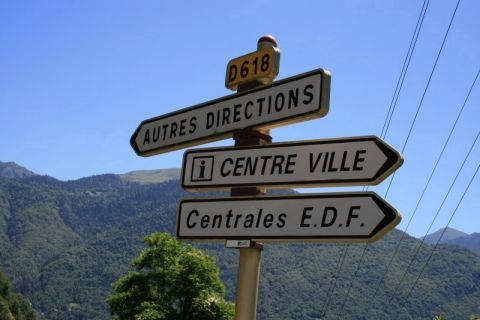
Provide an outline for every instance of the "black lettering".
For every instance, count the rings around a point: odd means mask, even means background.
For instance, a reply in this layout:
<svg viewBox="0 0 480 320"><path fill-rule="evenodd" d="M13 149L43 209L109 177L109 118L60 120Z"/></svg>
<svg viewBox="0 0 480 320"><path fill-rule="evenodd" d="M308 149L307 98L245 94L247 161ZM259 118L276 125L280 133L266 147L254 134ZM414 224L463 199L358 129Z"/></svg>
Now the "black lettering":
<svg viewBox="0 0 480 320"><path fill-rule="evenodd" d="M189 228L190 229L195 227L197 223L195 222L192 224L190 224L190 220L193 214L194 215L198 217L199 214L197 210L193 210L188 214L187 219L187 224L186 222L187 228Z"/></svg>
<svg viewBox="0 0 480 320"><path fill-rule="evenodd" d="M300 227L310 227L310 224L306 224L305 222L306 220L311 218L313 216L309 214L307 214L307 211L313 211L313 207L304 207L302 215Z"/></svg>
<svg viewBox="0 0 480 320"><path fill-rule="evenodd" d="M322 172L325 172L326 170L329 156L329 152L326 152L325 155L323 162Z"/></svg>
<svg viewBox="0 0 480 320"><path fill-rule="evenodd" d="M282 110L284 105L285 99L284 94L280 92L276 97L275 100L275 110L278 112ZM281 103L279 103L279 99L281 96Z"/></svg>
<svg viewBox="0 0 480 320"><path fill-rule="evenodd" d="M256 170L258 159L258 157L255 157L252 165L252 157L248 157L247 159L246 157L246 161L244 175L247 175L247 171L249 175L254 175Z"/></svg>
<svg viewBox="0 0 480 320"><path fill-rule="evenodd" d="M208 228L210 220L210 217L207 215L203 215L205 216L202 216L200 223L201 228L206 229L204 228Z"/></svg>
<svg viewBox="0 0 480 320"><path fill-rule="evenodd" d="M240 157L236 159L233 174L233 176L240 176L242 175L241 171L238 170L243 168L243 162L245 159L245 157Z"/></svg>
<svg viewBox="0 0 480 320"><path fill-rule="evenodd" d="M287 174L294 174L294 169L291 167L296 165L295 160L297 156L297 154L289 154L287 157L287 159L284 173Z"/></svg>
<svg viewBox="0 0 480 320"><path fill-rule="evenodd" d="M191 133L195 132L196 128L196 123L197 119L195 116L191 118L189 122L191 127L189 131L189 133Z"/></svg>
<svg viewBox="0 0 480 320"><path fill-rule="evenodd" d="M276 167L277 169L278 167L278 174L282 174L282 165L284 161L285 160L283 155L275 155L273 159L271 170L271 174L273 175Z"/></svg>
<svg viewBox="0 0 480 320"><path fill-rule="evenodd" d="M365 161L365 158L361 158L360 155L366 153L366 150L359 150L357 151L356 152L355 157L353 165L353 170L355 171L359 171L363 170L363 167L358 166L359 163Z"/></svg>
<svg viewBox="0 0 480 320"><path fill-rule="evenodd" d="M308 100L304 99L303 102L305 104L310 104L313 100L313 93L309 92L308 89L313 89L313 85L309 84L310 85L305 86L304 91L303 89L304 96L308 96L309 98Z"/></svg>
<svg viewBox="0 0 480 320"><path fill-rule="evenodd" d="M182 119L180 122L180 127L179 134L180 136L184 136L185 135L186 123L187 120L186 119Z"/></svg>
<svg viewBox="0 0 480 320"><path fill-rule="evenodd" d="M160 127L158 126L154 128L153 131L153 142L157 142L159 138L160 132Z"/></svg>
<svg viewBox="0 0 480 320"><path fill-rule="evenodd" d="M360 206L351 206L349 210L349 211L347 219L346 227L349 227L351 222L352 218L357 218L359 217L358 214L354 214L353 211L356 210L360 210Z"/></svg>
<svg viewBox="0 0 480 320"><path fill-rule="evenodd" d="M272 100L272 96L268 96L268 109L267 114L270 114L271 112Z"/></svg>
<svg viewBox="0 0 480 320"><path fill-rule="evenodd" d="M246 119L250 119L252 117L253 113L254 112L252 112L248 114L248 108L249 106L253 106L253 102L252 101L248 101L245 105L244 111L245 115L245 116Z"/></svg>
<svg viewBox="0 0 480 320"><path fill-rule="evenodd" d="M228 158L224 160L221 166L221 170L220 171L222 177L225 177L231 174L231 170L229 170L226 172L224 171L225 167L225 165L228 161L232 166L234 162L232 158Z"/></svg>
<svg viewBox="0 0 480 320"><path fill-rule="evenodd" d="M309 156L310 162L309 160L310 166L310 171L311 173L314 172L319 162L321 157L322 157L323 153L319 153L314 163L313 162L313 155L311 152Z"/></svg>
<svg viewBox="0 0 480 320"><path fill-rule="evenodd" d="M143 144L144 146L146 142L147 143L149 144L150 142L150 132L148 128L145 133Z"/></svg>
<svg viewBox="0 0 480 320"><path fill-rule="evenodd" d="M242 105L241 104L238 104L234 105L234 111L233 122L239 122L241 120L240 113L240 109Z"/></svg>
<svg viewBox="0 0 480 320"><path fill-rule="evenodd" d="M222 126L225 125L226 122L227 126L230 122L230 118L229 120L231 110L229 108L225 108L223 109Z"/></svg>
<svg viewBox="0 0 480 320"><path fill-rule="evenodd" d="M237 66L235 65L231 65L229 69L229 76L228 81L231 82L234 80L235 80L237 73Z"/></svg>
<svg viewBox="0 0 480 320"><path fill-rule="evenodd" d="M221 214L217 214L213 216L212 224L212 228L215 228L215 224L218 220L217 227L218 228L222 227L221 226L222 220L222 216Z"/></svg>
<svg viewBox="0 0 480 320"><path fill-rule="evenodd" d="M345 151L343 153L341 164L340 171L350 171L350 168L345 166L348 153L349 152Z"/></svg>
<svg viewBox="0 0 480 320"><path fill-rule="evenodd" d="M288 108L289 110L292 106L297 107L298 105L298 94L299 90L297 87L294 92L291 88L289 91L289 97Z"/></svg>
<svg viewBox="0 0 480 320"><path fill-rule="evenodd" d="M263 224L265 228L270 228L272 225L274 218L273 214L267 214L264 219Z"/></svg>
<svg viewBox="0 0 480 320"><path fill-rule="evenodd" d="M229 210L228 214L226 215L227 219L226 223L226 227L229 228L231 227L230 222L230 221L233 216L232 210Z"/></svg>
<svg viewBox="0 0 480 320"><path fill-rule="evenodd" d="M207 112L207 118L206 125L206 129L210 129L212 126L213 128L215 117L214 113L210 112Z"/></svg>
<svg viewBox="0 0 480 320"><path fill-rule="evenodd" d="M242 216L242 214L237 214L235 218L234 227L235 228L237 228L238 222L239 220Z"/></svg>
<svg viewBox="0 0 480 320"><path fill-rule="evenodd" d="M257 229L260 225L261 218L263 210L263 209L260 208L259 211L258 215L257 216L256 227Z"/></svg>
<svg viewBox="0 0 480 320"><path fill-rule="evenodd" d="M178 127L177 123L173 122L170 125L170 139L172 139L172 135L174 139L176 136L176 131Z"/></svg>
<svg viewBox="0 0 480 320"><path fill-rule="evenodd" d="M279 228L283 228L285 225L285 221L286 215L285 213L281 213L278 217L277 227Z"/></svg>
<svg viewBox="0 0 480 320"><path fill-rule="evenodd" d="M199 179L204 179L205 177L205 160L202 160L200 163L200 170Z"/></svg>
<svg viewBox="0 0 480 320"><path fill-rule="evenodd" d="M262 169L261 171L261 175L263 175L265 171L267 162L269 161L267 160L272 158L272 156L261 156L260 159L263 160Z"/></svg>
<svg viewBox="0 0 480 320"><path fill-rule="evenodd" d="M335 222L337 215L337 209L334 207L325 207L322 220L321 227L327 227L331 226ZM326 222L328 214L328 211L331 211L333 215L332 216L330 221L328 222Z"/></svg>
<svg viewBox="0 0 480 320"><path fill-rule="evenodd" d="M335 158L335 152L332 152L330 156L330 159L328 169L329 172L334 172L338 171L338 168L333 167L333 163Z"/></svg>
<svg viewBox="0 0 480 320"><path fill-rule="evenodd" d="M244 228L251 228L253 224L254 219L254 215L252 214L248 214L247 213L246 218L244 222Z"/></svg>
<svg viewBox="0 0 480 320"><path fill-rule="evenodd" d="M258 107L259 113L258 115L260 116L262 115L263 103L265 100L265 98L260 98L258 99L257 100L258 104L259 102L259 109Z"/></svg>
<svg viewBox="0 0 480 320"><path fill-rule="evenodd" d="M168 126L168 124L165 124L162 126L163 130L163 140L167 139L166 138L166 133Z"/></svg>

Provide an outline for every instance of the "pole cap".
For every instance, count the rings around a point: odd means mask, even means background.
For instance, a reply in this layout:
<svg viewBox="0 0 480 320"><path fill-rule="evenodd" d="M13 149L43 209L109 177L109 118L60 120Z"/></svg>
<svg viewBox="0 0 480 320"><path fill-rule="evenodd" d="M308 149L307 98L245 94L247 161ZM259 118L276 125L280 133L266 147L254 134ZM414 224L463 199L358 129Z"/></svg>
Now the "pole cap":
<svg viewBox="0 0 480 320"><path fill-rule="evenodd" d="M271 35L265 35L261 37L260 37L257 43L257 48L258 50L263 48L272 47L278 47L278 45L277 41L275 37Z"/></svg>

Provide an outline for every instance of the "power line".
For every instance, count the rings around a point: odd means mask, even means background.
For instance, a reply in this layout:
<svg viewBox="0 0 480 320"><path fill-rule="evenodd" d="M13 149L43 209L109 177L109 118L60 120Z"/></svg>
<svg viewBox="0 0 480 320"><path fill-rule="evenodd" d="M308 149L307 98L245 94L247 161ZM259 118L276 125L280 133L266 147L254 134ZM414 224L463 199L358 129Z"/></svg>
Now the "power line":
<svg viewBox="0 0 480 320"><path fill-rule="evenodd" d="M419 113L423 104L423 102L431 82L432 78L437 66L440 57L444 47L458 8L461 0L458 0L451 17L449 22L448 27L444 35L441 46L436 56L434 64L431 71L425 87L423 91L422 96L416 110L414 117L412 121L406 138L402 147L401 151L403 154L405 150L410 138ZM385 278L396 255L397 255L399 248L405 237L406 230L402 235L400 240L397 244L397 246L388 264L385 272L378 283L377 290L374 290L374 296L378 290L378 288ZM396 175L396 172L394 172L384 195L385 199L387 197L392 184Z"/></svg>
<svg viewBox="0 0 480 320"><path fill-rule="evenodd" d="M447 138L439 155L436 161L432 171L428 180L424 187L420 197L418 200L412 215L410 218L409 224L416 212L420 204L434 174L448 144L459 119L469 99L476 82L480 73L480 69L479 69L468 91L467 95L464 100L461 108ZM446 200L452 189L469 155L472 150L473 146L477 140L478 134L477 137L469 150L449 188L429 226L420 244L419 244L399 282L393 291L396 292L400 287L408 271L415 260L419 252L425 241L425 237L427 236L431 229L444 205ZM407 227L408 230L408 224Z"/></svg>
<svg viewBox="0 0 480 320"><path fill-rule="evenodd" d="M423 22L425 15L429 5L430 0L424 0L415 28L414 32L410 41L409 47L406 55L404 59L401 72L397 81L394 93L392 97L386 117L382 128L381 135L383 139L386 135L392 118L396 107L399 95L403 87L404 80L410 64L411 58L413 54Z"/></svg>
<svg viewBox="0 0 480 320"><path fill-rule="evenodd" d="M399 282L393 291L394 292L398 292L405 278L405 277L416 258L419 252L425 241L426 237L430 231L449 195L460 174L476 143L478 138L480 135L480 131L478 131L476 137L464 159L458 171L442 201L441 204L437 210L435 215L430 224L428 229L425 234L420 244L418 245L416 250L406 269L401 278Z"/></svg>
<svg viewBox="0 0 480 320"><path fill-rule="evenodd" d="M354 280L356 279L358 271L359 271L359 267L358 267L357 267L353 275L352 280L349 285L345 296L341 305L340 312L340 316L344 315L343 314L344 308L346 304L346 302L349 297L351 289L353 286ZM362 252L361 256L357 265L358 266L362 263L367 249L368 248L368 244L365 244L363 249Z"/></svg>
<svg viewBox="0 0 480 320"><path fill-rule="evenodd" d="M457 125L458 121L461 116L466 105L470 97L472 91L475 85L480 73L480 69L479 69L470 87L461 107L446 139L442 147L440 154L438 155L433 168L417 202L414 209L412 214L402 235L399 242L398 241L393 254L388 263L385 273L383 274L379 284L382 283L389 271L394 259L398 253L401 244L405 237L407 231L411 223L428 188L430 184L431 180L435 173L439 163L443 156L447 146ZM416 256L418 252L419 248L415 253L410 263L412 263ZM427 235L433 223L433 221L427 232ZM439 210L433 219L435 220ZM410 266L410 264L408 264L407 271ZM402 280L405 275L404 273ZM422 242L423 245L423 239Z"/></svg>
<svg viewBox="0 0 480 320"><path fill-rule="evenodd" d="M327 292L327 299L323 309L322 316L323 317L325 317L330 303L332 300L336 285L338 279L340 275L339 275L343 266L346 256L348 249L348 245L344 244L344 249L341 255L341 263L337 265L337 269L335 275L333 284L330 286L330 290L328 291Z"/></svg>
<svg viewBox="0 0 480 320"><path fill-rule="evenodd" d="M411 295L415 286L421 277L423 273L428 265L439 243L443 237L446 230L450 224L458 209L470 187L476 176L480 168L480 163L479 163L475 171L463 193L448 221L440 236L436 242L434 247L431 252L425 264L418 275L410 289L402 304L402 305L407 302Z"/></svg>
<svg viewBox="0 0 480 320"><path fill-rule="evenodd" d="M419 113L423 104L424 99L434 73L445 44L454 19L461 0L458 0L453 13L450 20L448 27L444 35L441 46L438 52L432 69L425 87L423 93L412 122L402 148L401 153L403 154L406 147L408 143ZM395 172L394 172L387 188L385 195L385 197L387 196L393 181L395 177Z"/></svg>
<svg viewBox="0 0 480 320"><path fill-rule="evenodd" d="M380 137L385 138L389 128L398 100L398 98L403 87L404 80L410 65L411 58L412 58L423 23L429 4L430 0L424 0L412 35L406 55L403 62L402 69L398 78L396 84L384 122ZM341 313L342 315L347 300L359 270L363 263L366 252L369 246L368 242L364 247L353 276L348 287L347 293L342 303ZM367 191L368 187L363 187L363 191Z"/></svg>

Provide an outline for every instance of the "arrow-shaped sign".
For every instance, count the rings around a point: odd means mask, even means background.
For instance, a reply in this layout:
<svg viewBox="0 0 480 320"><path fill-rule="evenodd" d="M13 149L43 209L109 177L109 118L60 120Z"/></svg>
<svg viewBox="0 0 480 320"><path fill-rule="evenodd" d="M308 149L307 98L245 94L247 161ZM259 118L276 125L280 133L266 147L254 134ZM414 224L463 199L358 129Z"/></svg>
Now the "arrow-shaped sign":
<svg viewBox="0 0 480 320"><path fill-rule="evenodd" d="M132 135L130 142L136 153L141 156L149 156L231 137L234 131L249 128L270 128L321 117L327 114L329 106L330 82L330 73L322 69L318 69L313 71L272 83L243 93L231 95L161 116L143 121Z"/></svg>
<svg viewBox="0 0 480 320"><path fill-rule="evenodd" d="M351 192L345 193L311 194L268 197L250 197L210 199L190 199L184 200L180 203L177 218L177 238L182 239L212 240L235 239L248 239L266 242L284 241L295 242L309 241L324 242L374 242L400 222L401 217L396 210L374 192Z"/></svg>
<svg viewBox="0 0 480 320"><path fill-rule="evenodd" d="M302 141L287 143L278 143L260 146L211 148L187 150L184 154L182 176L182 186L189 190L212 189L223 189L244 186L262 186L270 188L282 188L322 186L337 186L374 185L379 183L404 163L402 156L385 142L376 136L355 137L319 140Z"/></svg>

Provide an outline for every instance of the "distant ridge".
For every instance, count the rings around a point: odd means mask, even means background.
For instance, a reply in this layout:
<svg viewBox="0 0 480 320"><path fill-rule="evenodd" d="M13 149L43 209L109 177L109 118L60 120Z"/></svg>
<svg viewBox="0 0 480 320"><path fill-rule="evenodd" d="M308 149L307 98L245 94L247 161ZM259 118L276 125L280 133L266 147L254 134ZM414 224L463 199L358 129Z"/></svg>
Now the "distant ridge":
<svg viewBox="0 0 480 320"><path fill-rule="evenodd" d="M452 244L460 246L470 250L476 253L480 254L480 233L476 233L468 234L453 228L447 228L440 242L442 244ZM443 228L431 234L430 234L425 237L425 242L429 244L435 244L438 240L442 233L445 228Z"/></svg>
<svg viewBox="0 0 480 320"><path fill-rule="evenodd" d="M38 175L33 172L19 165L14 162L1 162L0 160L0 177L14 179L20 179Z"/></svg>
<svg viewBox="0 0 480 320"><path fill-rule="evenodd" d="M140 183L142 184L159 183L168 181L172 180L176 180L180 178L180 169L176 168L167 168L169 169L145 170L139 170L128 172L124 174L119 174L120 178L127 181Z"/></svg>
<svg viewBox="0 0 480 320"><path fill-rule="evenodd" d="M447 228L443 228L436 231L426 236L425 237L425 242L430 244L434 244L437 242L443 231L445 229L445 232L440 242L441 243L445 243L450 241L456 238L464 236L467 236L468 234L453 228L447 227Z"/></svg>

